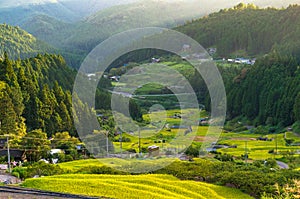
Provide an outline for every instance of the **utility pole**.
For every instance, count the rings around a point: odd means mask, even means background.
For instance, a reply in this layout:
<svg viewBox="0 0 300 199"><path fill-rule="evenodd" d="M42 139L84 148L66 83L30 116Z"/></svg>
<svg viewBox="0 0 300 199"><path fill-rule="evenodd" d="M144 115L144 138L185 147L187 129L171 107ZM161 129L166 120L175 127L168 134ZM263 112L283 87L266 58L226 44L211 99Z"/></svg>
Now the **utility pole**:
<svg viewBox="0 0 300 199"><path fill-rule="evenodd" d="M6 136L7 140L7 149L8 163L9 173L11 173L11 165L10 156L9 141L9 135L7 134L3 135ZM2 122L0 119L0 131L2 131Z"/></svg>
<svg viewBox="0 0 300 199"><path fill-rule="evenodd" d="M109 144L108 136L109 132L107 130L106 135L106 147L107 157L109 157L109 148L108 144Z"/></svg>
<svg viewBox="0 0 300 199"><path fill-rule="evenodd" d="M120 149L121 159L122 157L122 131L120 131Z"/></svg>
<svg viewBox="0 0 300 199"><path fill-rule="evenodd" d="M276 156L276 155L278 151L277 152L278 148L277 137L277 133L275 136L275 158Z"/></svg>
<svg viewBox="0 0 300 199"><path fill-rule="evenodd" d="M140 133L140 129L138 126L138 130L139 142L138 140L139 151L140 157L141 155L141 138Z"/></svg>
<svg viewBox="0 0 300 199"><path fill-rule="evenodd" d="M6 136L7 140L7 149L8 163L9 173L11 173L11 164L10 155L9 140L9 135L5 134L4 136ZM1 126L1 122L0 124Z"/></svg>
<svg viewBox="0 0 300 199"><path fill-rule="evenodd" d="M245 162L247 166L248 155L247 150L247 141L245 141Z"/></svg>

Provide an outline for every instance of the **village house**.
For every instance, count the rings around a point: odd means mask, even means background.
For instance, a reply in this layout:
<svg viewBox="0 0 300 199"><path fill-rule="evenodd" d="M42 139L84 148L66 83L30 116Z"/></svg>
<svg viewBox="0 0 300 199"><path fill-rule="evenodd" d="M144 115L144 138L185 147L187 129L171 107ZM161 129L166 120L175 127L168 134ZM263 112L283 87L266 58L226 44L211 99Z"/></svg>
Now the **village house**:
<svg viewBox="0 0 300 199"><path fill-rule="evenodd" d="M10 149L9 151L11 159L12 160L16 161L17 162L22 161L22 162L26 160L25 150L24 152L24 150L16 149ZM0 150L0 157L6 157L8 153L7 149L4 149Z"/></svg>
<svg viewBox="0 0 300 199"><path fill-rule="evenodd" d="M152 157L160 155L159 154L159 147L155 145L151 146L148 147L149 156L153 156Z"/></svg>

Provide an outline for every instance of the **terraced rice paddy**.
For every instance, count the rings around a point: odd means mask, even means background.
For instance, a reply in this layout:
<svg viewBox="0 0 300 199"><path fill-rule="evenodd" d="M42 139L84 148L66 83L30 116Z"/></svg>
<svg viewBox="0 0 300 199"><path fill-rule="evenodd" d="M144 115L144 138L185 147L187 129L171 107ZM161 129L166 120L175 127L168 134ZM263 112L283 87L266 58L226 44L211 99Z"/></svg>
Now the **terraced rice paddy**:
<svg viewBox="0 0 300 199"><path fill-rule="evenodd" d="M65 192L69 193L101 197L101 196L126 199L142 198L147 199L153 198L160 199L158 198L167 199L185 199L190 198L211 199L211 198L220 199L228 198L243 199L252 198L238 190L195 181L182 181L170 175L95 175L73 174L70 175L65 175L46 177L35 179L27 179L23 184L23 186L33 188L51 191Z"/></svg>

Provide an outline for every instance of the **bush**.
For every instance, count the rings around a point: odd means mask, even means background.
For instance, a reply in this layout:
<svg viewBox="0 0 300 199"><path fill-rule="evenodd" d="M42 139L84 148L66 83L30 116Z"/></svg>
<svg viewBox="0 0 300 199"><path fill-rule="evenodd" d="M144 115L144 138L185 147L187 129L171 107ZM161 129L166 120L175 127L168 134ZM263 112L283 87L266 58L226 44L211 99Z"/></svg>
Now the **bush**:
<svg viewBox="0 0 300 199"><path fill-rule="evenodd" d="M17 172L12 172L12 175L18 178L20 178L20 174Z"/></svg>
<svg viewBox="0 0 300 199"><path fill-rule="evenodd" d="M128 173L120 171L110 167L104 166L86 166L88 167L84 167L76 172L76 173L87 174L109 174L120 175L124 175L128 174Z"/></svg>
<svg viewBox="0 0 300 199"><path fill-rule="evenodd" d="M185 152L185 154L190 156L197 157L199 154L199 149L195 147L191 146L189 146Z"/></svg>
<svg viewBox="0 0 300 199"><path fill-rule="evenodd" d="M285 139L286 145L289 146L296 140L293 139Z"/></svg>
<svg viewBox="0 0 300 199"><path fill-rule="evenodd" d="M131 153L136 153L136 150L131 148L126 150Z"/></svg>
<svg viewBox="0 0 300 199"><path fill-rule="evenodd" d="M23 167L15 167L12 171L12 175L16 177L21 178L22 180L26 178L27 178L28 174L27 172L27 168Z"/></svg>
<svg viewBox="0 0 300 199"><path fill-rule="evenodd" d="M277 163L275 159L267 159L265 163L265 166L268 167L273 168L277 167Z"/></svg>
<svg viewBox="0 0 300 199"><path fill-rule="evenodd" d="M73 155L65 155L65 162L73 161L75 159L71 156Z"/></svg>
<svg viewBox="0 0 300 199"><path fill-rule="evenodd" d="M37 175L40 176L47 176L56 175L64 173L63 169L61 169L58 165L48 164L42 161L38 162L37 162L27 168L27 173L29 174L25 177L33 177Z"/></svg>
<svg viewBox="0 0 300 199"><path fill-rule="evenodd" d="M299 121L295 123L294 123L292 127L293 131L294 132L300 134L300 121Z"/></svg>
<svg viewBox="0 0 300 199"><path fill-rule="evenodd" d="M225 154L227 153L223 154L217 154L214 158L223 162L228 161L233 161L233 156L229 154Z"/></svg>
<svg viewBox="0 0 300 199"><path fill-rule="evenodd" d="M122 137L122 139L118 137L116 138L112 141L117 142L123 141L121 142L131 142L131 139L127 137Z"/></svg>

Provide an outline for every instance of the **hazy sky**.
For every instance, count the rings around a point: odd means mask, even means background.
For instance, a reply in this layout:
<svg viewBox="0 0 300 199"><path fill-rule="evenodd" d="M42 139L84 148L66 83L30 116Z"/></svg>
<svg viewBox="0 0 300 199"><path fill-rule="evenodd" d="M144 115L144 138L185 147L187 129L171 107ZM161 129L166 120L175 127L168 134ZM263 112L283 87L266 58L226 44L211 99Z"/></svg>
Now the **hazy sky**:
<svg viewBox="0 0 300 199"><path fill-rule="evenodd" d="M263 7L268 6L277 6L275 7L287 6L290 4L296 4L296 3L300 4L300 0L209 0L209 3L208 2L208 0L153 0L155 1L159 1L174 2L178 1L185 2L191 2L200 3L205 5L206 3L211 5L211 1L215 3L216 7L228 7L228 6L237 4L241 2L250 3L255 3L255 4ZM74 1L78 3L78 0L0 0L0 7L13 7L22 5L35 4L56 3L69 1ZM84 2L89 3L93 2L92 6L95 3L99 3L104 2L106 3L112 1L117 1L115 0L81 0L82 4ZM124 2L125 3L129 1L127 0L117 0L120 2ZM130 0L130 2L135 1L135 0Z"/></svg>

